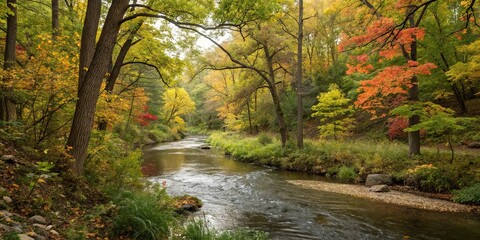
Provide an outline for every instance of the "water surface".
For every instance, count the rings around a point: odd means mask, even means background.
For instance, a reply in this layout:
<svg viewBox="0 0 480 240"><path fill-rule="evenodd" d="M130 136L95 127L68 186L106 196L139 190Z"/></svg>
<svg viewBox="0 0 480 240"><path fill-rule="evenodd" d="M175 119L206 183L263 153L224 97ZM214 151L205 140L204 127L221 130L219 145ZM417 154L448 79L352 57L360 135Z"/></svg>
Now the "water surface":
<svg viewBox="0 0 480 240"><path fill-rule="evenodd" d="M240 227L248 227L268 232L272 239L439 239L480 240L480 217L469 214L442 213L406 208L343 195L306 189L287 183L288 180L307 180L330 181L326 178L310 174L277 170L239 162L226 157L220 151L199 149L206 144L204 136L191 136L180 141L156 145L145 149L143 171L152 182L166 182L168 192L173 195L187 194L199 197L203 201L204 205L200 212L196 213L199 217L204 217L218 229L230 229Z"/></svg>

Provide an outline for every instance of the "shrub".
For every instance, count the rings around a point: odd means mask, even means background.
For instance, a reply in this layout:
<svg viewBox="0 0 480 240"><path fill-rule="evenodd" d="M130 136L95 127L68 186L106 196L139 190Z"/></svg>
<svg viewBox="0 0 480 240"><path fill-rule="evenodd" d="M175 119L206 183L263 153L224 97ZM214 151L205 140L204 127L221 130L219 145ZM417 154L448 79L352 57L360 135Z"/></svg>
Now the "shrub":
<svg viewBox="0 0 480 240"><path fill-rule="evenodd" d="M258 142L262 145L267 145L272 143L273 141L272 137L267 134L262 132L263 133L258 134L257 139Z"/></svg>
<svg viewBox="0 0 480 240"><path fill-rule="evenodd" d="M113 220L113 233L117 236L127 236L136 239L155 240L162 239L166 239L170 232L170 225L175 221L173 209L171 207L171 202L164 189L156 193L146 192L139 192L135 193L129 192L125 192L118 196L117 199L118 211Z"/></svg>
<svg viewBox="0 0 480 240"><path fill-rule="evenodd" d="M447 174L431 164L421 165L416 167L412 169L407 170L406 177L406 181L405 179L407 185L411 185L423 191L430 192L447 192L454 187L453 181L449 178Z"/></svg>
<svg viewBox="0 0 480 240"><path fill-rule="evenodd" d="M453 201L461 203L472 204L480 205L480 183L477 183L469 187L459 190L453 191L454 196L453 197Z"/></svg>
<svg viewBox="0 0 480 240"><path fill-rule="evenodd" d="M339 179L345 182L352 182L356 180L357 174L354 167L350 167L343 165L345 166L340 167L339 171L338 171L337 175Z"/></svg>

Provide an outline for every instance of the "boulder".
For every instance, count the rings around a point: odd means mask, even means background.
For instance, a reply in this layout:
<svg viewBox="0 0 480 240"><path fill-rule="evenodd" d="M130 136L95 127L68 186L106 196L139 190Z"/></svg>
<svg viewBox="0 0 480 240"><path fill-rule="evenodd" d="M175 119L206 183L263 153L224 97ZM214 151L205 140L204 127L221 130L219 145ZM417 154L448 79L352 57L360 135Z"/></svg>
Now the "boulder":
<svg viewBox="0 0 480 240"><path fill-rule="evenodd" d="M468 144L468 148L480 148L480 142L472 142Z"/></svg>
<svg viewBox="0 0 480 240"><path fill-rule="evenodd" d="M365 185L367 186L382 185L390 185L392 184L392 180L390 176L386 174L369 174L366 179Z"/></svg>
<svg viewBox="0 0 480 240"><path fill-rule="evenodd" d="M47 229L47 226L43 224L34 223L32 226L45 230Z"/></svg>
<svg viewBox="0 0 480 240"><path fill-rule="evenodd" d="M37 215L33 216L29 219L31 222L45 225L47 224L47 222L45 218L41 216Z"/></svg>
<svg viewBox="0 0 480 240"><path fill-rule="evenodd" d="M390 187L389 189L388 185L376 185L372 186L369 190L369 191L374 192L388 192L390 191Z"/></svg>
<svg viewBox="0 0 480 240"><path fill-rule="evenodd" d="M51 229L49 233L55 236L59 236L60 234L56 231L52 229L52 231Z"/></svg>
<svg viewBox="0 0 480 240"><path fill-rule="evenodd" d="M2 155L0 158L0 160L4 161L8 163L14 163L15 161L15 157L12 155Z"/></svg>

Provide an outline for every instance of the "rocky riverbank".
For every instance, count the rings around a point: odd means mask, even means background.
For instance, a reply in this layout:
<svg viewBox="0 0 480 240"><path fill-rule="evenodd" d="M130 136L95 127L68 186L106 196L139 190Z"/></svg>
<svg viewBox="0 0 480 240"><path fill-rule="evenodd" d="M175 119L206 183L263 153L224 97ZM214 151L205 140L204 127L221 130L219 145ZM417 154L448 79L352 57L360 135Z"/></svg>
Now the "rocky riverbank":
<svg viewBox="0 0 480 240"><path fill-rule="evenodd" d="M320 181L293 180L288 182L295 185L310 189L314 189L320 191L330 192L349 195L351 196L369 199L373 200L412 208L436 211L445 212L473 212L477 213L480 212L480 208L477 206L470 206L439 199L430 198L409 193L393 190L386 192L371 192L369 187L362 185L345 184L324 182Z"/></svg>

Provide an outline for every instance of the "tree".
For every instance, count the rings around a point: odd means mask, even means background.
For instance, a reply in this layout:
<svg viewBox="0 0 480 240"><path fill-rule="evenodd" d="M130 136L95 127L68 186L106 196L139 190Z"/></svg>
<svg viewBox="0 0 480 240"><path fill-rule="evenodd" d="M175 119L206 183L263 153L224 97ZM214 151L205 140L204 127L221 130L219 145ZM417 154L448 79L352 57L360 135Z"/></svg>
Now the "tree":
<svg viewBox="0 0 480 240"><path fill-rule="evenodd" d="M80 175L82 174L92 127L93 127L96 105L100 92L100 88L112 57L113 50L120 28L124 15L128 7L129 0L121 0L113 1L108 11L103 28L96 46L95 41L96 29L98 28L99 14L101 4L101 0L88 0L87 11L82 36L80 56L80 71L78 87L78 96L71 130L68 138L67 145L69 152L75 160L72 168L75 174Z"/></svg>
<svg viewBox="0 0 480 240"><path fill-rule="evenodd" d="M303 16L304 8L303 4L303 0L299 0L298 3L299 12L298 15L298 25L297 48L297 66L296 73L297 95L297 146L299 149L303 149L303 102L302 98L303 92L303 24L304 21Z"/></svg>
<svg viewBox="0 0 480 240"><path fill-rule="evenodd" d="M17 19L17 0L7 0L7 9L9 10L7 13L7 27L4 60L3 69L7 71L13 68L15 64L16 59ZM3 77L3 81L2 86L0 90L0 121L15 121L17 118L16 111L16 107L13 99L14 97L14 89L10 85L11 85L9 77Z"/></svg>
<svg viewBox="0 0 480 240"><path fill-rule="evenodd" d="M172 127L175 131L182 131L184 127L184 121L181 117L195 110L195 103L191 99L187 91L183 88L176 87L166 90L162 97L164 104L162 111L162 115L164 124Z"/></svg>
<svg viewBox="0 0 480 240"><path fill-rule="evenodd" d="M418 74L429 75L431 69L437 67L431 63L420 64L418 61L418 55L417 46L418 40L423 38L424 34L424 29L420 28L420 24L428 7L433 1L421 2L414 4L400 0L395 2L395 9L404 9L405 13L404 17L400 17L393 13L391 17L386 17L375 7L367 0L359 1L370 10L370 14L377 18L367 28L365 33L351 38L344 43L344 47L350 45L362 46L373 45L378 54L382 59L391 60L403 55L404 61L403 66L384 67L373 79L364 81L361 84L362 93L360 94L356 104L363 108L372 109L372 105L377 107L383 104L378 95L390 97L386 102L392 102L396 104L400 104L406 99L415 102L419 102ZM367 73L374 69L372 65L367 63L368 55L361 55L356 58L357 65L349 65L349 73L360 72ZM412 131L408 133L409 151L410 155L416 155L420 154L420 131ZM412 115L409 119L409 127L419 123L420 117L416 115ZM374 83L374 81L384 81L387 79L393 80L382 84ZM399 24L393 17L400 18ZM382 117L388 115L383 112ZM420 12L416 18L416 12ZM405 97L404 93L409 93Z"/></svg>
<svg viewBox="0 0 480 240"><path fill-rule="evenodd" d="M317 97L319 103L311 107L313 111L312 117L319 117L321 124L318 128L320 131L320 135L325 137L332 136L336 140L340 137L348 135L353 128L354 128L352 115L354 111L353 107L350 103L350 100L346 98L337 85L331 84L328 92L322 93Z"/></svg>

